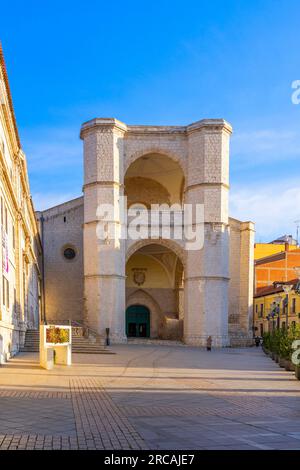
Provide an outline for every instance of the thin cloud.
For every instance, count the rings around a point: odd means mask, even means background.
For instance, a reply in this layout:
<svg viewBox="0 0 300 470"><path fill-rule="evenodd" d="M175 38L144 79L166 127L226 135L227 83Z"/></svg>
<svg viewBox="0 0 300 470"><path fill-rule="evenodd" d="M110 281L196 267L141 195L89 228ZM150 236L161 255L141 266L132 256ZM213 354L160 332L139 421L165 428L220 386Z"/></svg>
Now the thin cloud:
<svg viewBox="0 0 300 470"><path fill-rule="evenodd" d="M66 202L81 196L80 191L72 193L64 193L60 192L54 193L48 192L50 193L35 193L32 195L35 211L42 211L55 206Z"/></svg>
<svg viewBox="0 0 300 470"><path fill-rule="evenodd" d="M300 148L299 144L300 140L300 131L295 130L273 129L266 129L262 130L255 130L247 132L238 132L232 136L231 155L236 158L234 164L239 163L241 158L243 164L252 165L266 163L272 163L275 161L291 160L292 161L299 158L300 152Z"/></svg>
<svg viewBox="0 0 300 470"><path fill-rule="evenodd" d="M262 187L258 185L257 186L232 188L230 199L230 215L241 220L250 220L255 222L256 234L256 241L270 241L284 233L295 234L295 221L300 219L300 181L291 180L282 182L275 181Z"/></svg>
<svg viewBox="0 0 300 470"><path fill-rule="evenodd" d="M49 171L52 173L65 167L76 166L81 169L82 163L82 144L79 138L79 133L78 129L68 128L36 128L23 131L22 141L24 150L27 156L28 168L30 174L37 174L43 171Z"/></svg>

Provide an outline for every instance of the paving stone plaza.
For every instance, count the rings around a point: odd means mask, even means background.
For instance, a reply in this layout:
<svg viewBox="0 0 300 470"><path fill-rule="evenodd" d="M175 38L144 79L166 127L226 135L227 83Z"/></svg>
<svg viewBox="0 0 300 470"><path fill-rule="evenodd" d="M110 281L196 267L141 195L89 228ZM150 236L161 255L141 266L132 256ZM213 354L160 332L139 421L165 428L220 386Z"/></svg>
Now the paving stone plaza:
<svg viewBox="0 0 300 470"><path fill-rule="evenodd" d="M113 346L114 355L73 355L73 365L69 367L57 366L51 371L42 370L38 364L38 355L33 353L22 353L0 368L0 449L149 449L153 450L166 449L300 449L300 385L292 373L281 369L258 348L214 350L210 353L202 349L180 346L142 345Z"/></svg>

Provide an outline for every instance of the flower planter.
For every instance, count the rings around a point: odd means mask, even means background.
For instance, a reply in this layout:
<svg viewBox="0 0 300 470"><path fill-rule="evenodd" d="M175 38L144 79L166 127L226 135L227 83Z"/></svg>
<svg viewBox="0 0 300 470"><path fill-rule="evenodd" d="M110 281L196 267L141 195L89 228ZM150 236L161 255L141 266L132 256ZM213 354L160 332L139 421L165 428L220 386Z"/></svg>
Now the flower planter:
<svg viewBox="0 0 300 470"><path fill-rule="evenodd" d="M280 367L285 368L286 366L286 359L282 357L279 357L279 362L278 362Z"/></svg>
<svg viewBox="0 0 300 470"><path fill-rule="evenodd" d="M54 364L65 365L71 365L71 326L51 325L40 325L40 366L48 370L52 369Z"/></svg>
<svg viewBox="0 0 300 470"><path fill-rule="evenodd" d="M288 371L294 371L295 369L295 367L292 362L288 359L286 359L285 364L285 370Z"/></svg>
<svg viewBox="0 0 300 470"><path fill-rule="evenodd" d="M295 366L295 376L299 381L300 379L300 366Z"/></svg>

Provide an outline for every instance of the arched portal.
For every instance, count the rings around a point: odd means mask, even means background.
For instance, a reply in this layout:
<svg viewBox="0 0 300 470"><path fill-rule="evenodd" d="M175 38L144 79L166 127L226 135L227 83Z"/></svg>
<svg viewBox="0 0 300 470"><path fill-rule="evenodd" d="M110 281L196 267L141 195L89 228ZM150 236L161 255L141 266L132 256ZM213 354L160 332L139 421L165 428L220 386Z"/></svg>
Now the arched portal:
<svg viewBox="0 0 300 470"><path fill-rule="evenodd" d="M128 308L135 308L138 306L149 309L149 335L151 338L170 339L182 339L183 329L183 299L184 291L183 287L184 277L184 268L180 259L176 253L168 247L157 242L146 244L130 255L126 264L126 304L127 308L126 315L126 334L131 337L138 326L132 325L129 329Z"/></svg>

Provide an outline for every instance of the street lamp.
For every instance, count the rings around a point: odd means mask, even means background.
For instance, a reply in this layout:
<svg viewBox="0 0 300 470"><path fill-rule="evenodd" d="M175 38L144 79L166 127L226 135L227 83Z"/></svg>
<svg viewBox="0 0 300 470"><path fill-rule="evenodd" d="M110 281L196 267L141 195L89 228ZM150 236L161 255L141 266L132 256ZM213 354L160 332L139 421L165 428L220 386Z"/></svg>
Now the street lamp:
<svg viewBox="0 0 300 470"><path fill-rule="evenodd" d="M269 308L270 308L269 314L266 317L266 318L269 322L269 332L271 329L270 330L271 323L271 319L273 319L272 322L272 328L273 330L274 326L275 317L277 317L277 328L281 327L280 326L280 306L282 299L282 297L278 295L278 296L275 297L273 302L271 303ZM275 287L280 287L282 286L278 284L277 283Z"/></svg>
<svg viewBox="0 0 300 470"><path fill-rule="evenodd" d="M279 287L282 288L286 295L286 296L283 302L283 310L285 310L286 320L287 321L285 323L287 328L288 324L288 317L289 299L288 294L290 293L294 285L282 283L276 283L275 287Z"/></svg>
<svg viewBox="0 0 300 470"><path fill-rule="evenodd" d="M270 333L271 329L271 320L273 311L272 304L271 304L269 308L269 312L267 316L266 317L266 318L268 322L268 330Z"/></svg>
<svg viewBox="0 0 300 470"><path fill-rule="evenodd" d="M277 296L275 299L275 301L277 308L276 307L277 313L277 327L279 330L280 326L280 307L282 299L281 296Z"/></svg>
<svg viewBox="0 0 300 470"><path fill-rule="evenodd" d="M274 299L274 300L271 305L270 312L270 317L274 318L273 319L277 316L277 328L281 327L280 326L280 304L282 299L281 296L276 296Z"/></svg>
<svg viewBox="0 0 300 470"><path fill-rule="evenodd" d="M289 284L286 284L282 285L284 291L286 295L285 301L284 303L286 314L286 329L288 326L288 320L289 302L289 294L291 291L293 287L293 285Z"/></svg>

